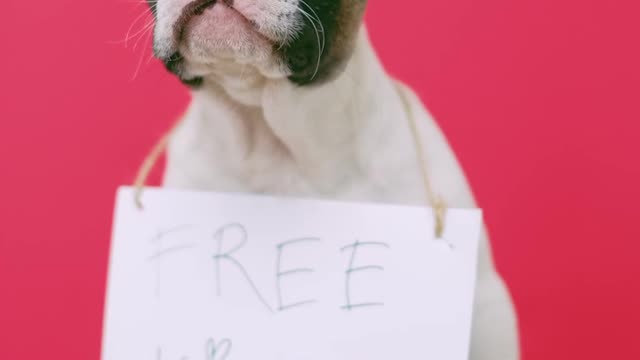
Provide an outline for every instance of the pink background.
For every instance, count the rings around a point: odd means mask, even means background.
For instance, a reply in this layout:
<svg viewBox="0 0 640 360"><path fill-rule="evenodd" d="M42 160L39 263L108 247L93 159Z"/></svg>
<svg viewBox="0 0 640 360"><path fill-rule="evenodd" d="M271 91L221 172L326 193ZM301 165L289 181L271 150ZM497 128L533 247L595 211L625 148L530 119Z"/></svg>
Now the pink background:
<svg viewBox="0 0 640 360"><path fill-rule="evenodd" d="M640 287L638 257L640 250L640 142L640 3L636 0L518 0L405 0L371 2L368 20L373 38L389 71L413 85L440 122L462 162L485 212L495 247L496 260L513 293L520 314L524 359L639 359ZM130 183L147 149L177 117L188 102L188 93L154 61L147 65L149 49L144 41L134 50L119 43L133 19L145 8L136 1L2 0L0 18L0 359L99 359L102 311L114 191L119 184ZM140 57L143 66L132 81Z"/></svg>

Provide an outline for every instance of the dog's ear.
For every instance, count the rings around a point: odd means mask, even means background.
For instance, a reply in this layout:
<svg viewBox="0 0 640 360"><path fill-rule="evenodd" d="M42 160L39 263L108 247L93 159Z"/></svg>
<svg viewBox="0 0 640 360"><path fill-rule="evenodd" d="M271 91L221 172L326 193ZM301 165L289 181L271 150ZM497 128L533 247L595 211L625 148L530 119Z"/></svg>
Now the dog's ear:
<svg viewBox="0 0 640 360"><path fill-rule="evenodd" d="M299 7L305 12L304 17L305 21L303 29L297 38L289 44L281 49L285 62L293 74L288 78L295 83L301 85L319 84L327 81L340 73L350 58L353 51L365 8L368 0L304 0Z"/></svg>

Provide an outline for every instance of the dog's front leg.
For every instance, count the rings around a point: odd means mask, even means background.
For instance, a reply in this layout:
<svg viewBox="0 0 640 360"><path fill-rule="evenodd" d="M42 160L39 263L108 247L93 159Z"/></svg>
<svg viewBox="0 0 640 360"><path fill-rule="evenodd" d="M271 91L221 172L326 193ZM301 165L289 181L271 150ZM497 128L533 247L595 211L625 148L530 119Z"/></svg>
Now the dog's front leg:
<svg viewBox="0 0 640 360"><path fill-rule="evenodd" d="M513 306L508 292L504 283L493 267L489 247L488 237L485 232L481 240L481 247L478 277L475 296L471 351L470 360L519 360L519 351L517 323Z"/></svg>

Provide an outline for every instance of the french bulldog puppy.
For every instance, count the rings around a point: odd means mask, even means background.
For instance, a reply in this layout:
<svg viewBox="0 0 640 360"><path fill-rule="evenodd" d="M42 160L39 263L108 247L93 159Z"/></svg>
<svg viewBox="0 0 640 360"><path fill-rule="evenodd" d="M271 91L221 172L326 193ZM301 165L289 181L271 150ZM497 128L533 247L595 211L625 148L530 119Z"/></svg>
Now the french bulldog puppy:
<svg viewBox="0 0 640 360"><path fill-rule="evenodd" d="M164 186L200 190L253 193L418 205L425 205L426 192L417 151L423 151L432 188L453 208L475 208L476 204L462 170L441 131L413 92L392 79L385 71L370 44L362 19L367 0L148 0L155 18L154 53L176 77L192 89L192 102L184 118L172 133L168 147L168 161L164 181ZM486 233L481 243L470 356L471 360L514 360L519 358L517 325L509 295L494 267ZM417 134L425 148L417 148L411 123L417 124Z"/></svg>

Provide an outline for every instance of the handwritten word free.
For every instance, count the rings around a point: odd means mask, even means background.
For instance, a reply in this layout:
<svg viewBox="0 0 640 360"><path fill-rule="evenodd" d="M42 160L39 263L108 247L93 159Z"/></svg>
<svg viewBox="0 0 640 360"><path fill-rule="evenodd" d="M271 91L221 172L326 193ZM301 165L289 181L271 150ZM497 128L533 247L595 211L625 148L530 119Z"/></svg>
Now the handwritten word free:
<svg viewBox="0 0 640 360"><path fill-rule="evenodd" d="M132 202L136 189L123 188L118 191L114 221L107 291L102 360L138 359L143 360L348 360L431 359L468 360L479 242L482 231L482 212L477 209L450 209L447 213L446 242L436 239L431 209L422 207L243 194L203 192L167 188L146 190L143 210ZM446 243L456 244L453 250Z"/></svg>
<svg viewBox="0 0 640 360"><path fill-rule="evenodd" d="M182 233L193 230L197 226L183 225L156 232L151 238L154 251L148 256L147 261L156 265L173 256L186 253L207 251L208 264L213 272L212 285L217 296L225 296L225 278L233 273L235 279L240 278L255 300L256 305L271 313L282 312L298 308L314 306L319 300L311 292L307 297L294 298L288 295L291 289L287 287L288 279L296 278L300 281L311 282L317 270L311 260L323 244L323 238L315 236L306 236L289 238L277 243L266 256L271 256L274 260L271 268L263 269L260 278L265 279L264 272L271 272L270 283L258 283L255 279L257 274L251 272L242 260L242 253L251 247L253 243L260 241L259 236L252 235L242 223L230 223L217 228L202 232L202 239L194 240L194 236L188 236L189 242L182 241ZM373 284L382 279L385 264L379 263L383 252L391 251L391 247L383 242L350 239L344 241L344 246L333 251L334 255L344 259L340 282L334 285L343 293L341 303L335 304L336 308L347 311L384 306L384 298L369 298L356 294L358 281ZM304 266L287 266L287 260L302 252L306 252L305 259L310 262ZM161 277L157 276L157 290L161 287Z"/></svg>

